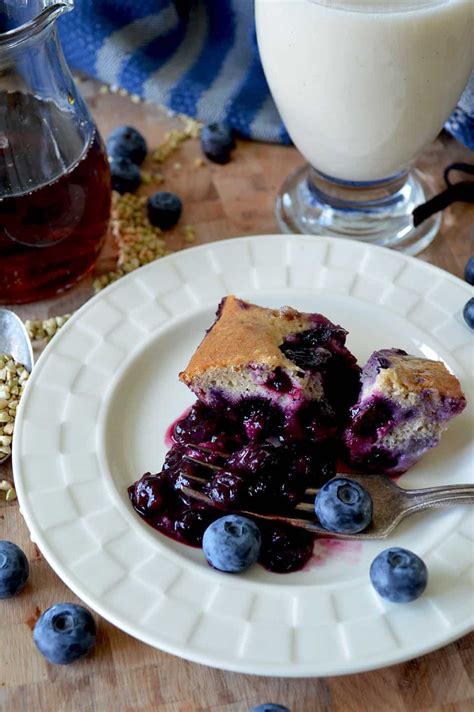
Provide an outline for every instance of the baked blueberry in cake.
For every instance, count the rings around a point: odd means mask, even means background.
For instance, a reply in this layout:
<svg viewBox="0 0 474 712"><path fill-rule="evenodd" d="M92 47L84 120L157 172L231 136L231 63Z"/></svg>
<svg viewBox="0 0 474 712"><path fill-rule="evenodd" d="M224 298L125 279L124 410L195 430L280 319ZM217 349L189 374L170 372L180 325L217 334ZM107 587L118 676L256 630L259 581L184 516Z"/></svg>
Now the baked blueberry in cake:
<svg viewBox="0 0 474 712"><path fill-rule="evenodd" d="M344 434L344 440L348 450L351 463L362 469L382 473L392 474L404 472L410 467L428 450L437 445L450 420L464 409L466 401L457 378L449 372L443 363L413 356L399 349L385 349L373 353L362 370L360 397L351 410L351 421Z"/></svg>
<svg viewBox="0 0 474 712"><path fill-rule="evenodd" d="M286 435L298 433L297 415L301 414L302 423L313 418L328 425L340 423L347 417L350 405L355 402L359 388L359 370L355 358L345 346L347 332L322 315L315 313L303 313L289 307L278 309L268 309L245 302L233 296L227 296L219 305L216 320L192 357L187 367L180 375L180 379L189 386L201 402L213 407L225 404L236 407L263 408L267 419L269 403L281 414ZM304 412L309 405L311 413Z"/></svg>

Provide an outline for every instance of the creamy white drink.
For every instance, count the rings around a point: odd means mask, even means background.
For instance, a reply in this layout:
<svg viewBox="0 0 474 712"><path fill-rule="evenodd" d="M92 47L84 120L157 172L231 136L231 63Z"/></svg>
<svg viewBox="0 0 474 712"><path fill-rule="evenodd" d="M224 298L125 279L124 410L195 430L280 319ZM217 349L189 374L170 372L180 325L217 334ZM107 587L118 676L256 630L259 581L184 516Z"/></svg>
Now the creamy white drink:
<svg viewBox="0 0 474 712"><path fill-rule="evenodd" d="M438 133L459 99L474 64L474 0L255 0L258 42L266 76L272 93L292 140L311 165L326 175L349 181L371 181L384 179L403 170Z"/></svg>

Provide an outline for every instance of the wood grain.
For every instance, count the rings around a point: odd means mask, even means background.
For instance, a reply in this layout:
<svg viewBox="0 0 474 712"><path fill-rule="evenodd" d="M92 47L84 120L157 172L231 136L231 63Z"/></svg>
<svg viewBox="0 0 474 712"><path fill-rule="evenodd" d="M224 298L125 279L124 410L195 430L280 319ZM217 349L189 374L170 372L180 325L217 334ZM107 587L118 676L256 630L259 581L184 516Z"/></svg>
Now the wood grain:
<svg viewBox="0 0 474 712"><path fill-rule="evenodd" d="M39 613L54 602L78 600L52 571L29 536L16 502L7 503L0 497L0 536L18 543L27 552L31 565L31 576L25 591L16 598L0 602L0 710L7 712L136 712L245 712L261 702L272 701L287 705L294 712L364 712L368 710L392 712L471 712L474 708L474 633L438 651L403 664L367 673L337 678L282 680L228 673L187 662L144 645L102 620L98 621L98 644L90 658L68 667L48 665L33 646L31 629ZM184 200L184 213L180 225L193 224L198 244L239 235L277 232L273 211L276 191L287 174L303 162L296 149L241 141L230 165L196 167L193 161L201 155L197 141L189 141L164 165L165 189L175 190ZM93 81L80 84L104 135L117 124L131 123L144 132L152 148L162 140L166 130L180 122L153 106L132 103L125 97L99 94ZM441 233L420 257L461 277L467 257L474 253L474 206L457 204L445 211ZM442 171L451 161L472 160L472 154L443 133L417 163L436 188L443 189ZM62 297L14 309L24 318L42 318L74 310L92 294L90 277ZM166 240L172 250L186 246L179 225ZM113 248L109 241L98 266L99 271L110 269ZM12 477L9 465L0 467L0 479Z"/></svg>

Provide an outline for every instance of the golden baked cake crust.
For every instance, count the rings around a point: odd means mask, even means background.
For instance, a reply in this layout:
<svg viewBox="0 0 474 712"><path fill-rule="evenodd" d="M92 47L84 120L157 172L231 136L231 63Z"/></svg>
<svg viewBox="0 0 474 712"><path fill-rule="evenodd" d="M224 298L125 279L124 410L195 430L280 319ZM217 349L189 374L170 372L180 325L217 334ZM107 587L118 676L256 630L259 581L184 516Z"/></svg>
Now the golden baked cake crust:
<svg viewBox="0 0 474 712"><path fill-rule="evenodd" d="M347 332L320 313L302 313L292 308L269 309L248 303L230 294L221 301L213 324L198 347L185 370L178 376L202 402L213 407L225 402L245 409L258 401L272 406L295 433L303 427L297 415L309 406L317 407L320 423L317 427L326 431L347 420L349 407L357 399L360 371L355 358L345 346Z"/></svg>
<svg viewBox="0 0 474 712"><path fill-rule="evenodd" d="M287 371L299 372L299 368L283 354L279 347L287 335L311 328L313 322L312 315L301 313L289 307L278 309L269 309L242 301L233 295L229 295L222 300L216 321L204 338L193 355L187 367L179 374L179 378L188 385L196 378L210 369L227 368L239 369L253 363L273 368L283 366Z"/></svg>
<svg viewBox="0 0 474 712"><path fill-rule="evenodd" d="M459 380L448 371L444 363L416 357L399 356L391 354L391 368L381 370L377 380L378 387L396 397L404 393L417 394L428 391L436 391L443 396L457 399L462 398L463 394Z"/></svg>

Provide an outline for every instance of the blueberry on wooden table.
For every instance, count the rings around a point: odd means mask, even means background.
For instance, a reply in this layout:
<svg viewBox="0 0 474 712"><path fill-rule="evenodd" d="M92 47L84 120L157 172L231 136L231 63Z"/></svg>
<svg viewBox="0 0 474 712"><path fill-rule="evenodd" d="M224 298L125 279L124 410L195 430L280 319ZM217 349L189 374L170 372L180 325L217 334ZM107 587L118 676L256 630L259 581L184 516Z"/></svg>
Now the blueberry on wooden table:
<svg viewBox="0 0 474 712"><path fill-rule="evenodd" d="M35 626L33 636L36 647L49 662L56 664L69 664L89 654L95 644L96 638L96 627L95 622L90 612L82 606L70 603L60 603L52 606L42 613Z"/></svg>
<svg viewBox="0 0 474 712"><path fill-rule="evenodd" d="M203 126L200 136L201 148L205 156L211 161L218 164L225 164L229 162L231 157L231 152L235 146L235 142L231 128L226 122L216 122Z"/></svg>
<svg viewBox="0 0 474 712"><path fill-rule="evenodd" d="M278 704L272 703L266 703L259 705L249 711L252 712L290 712L290 710L286 707Z"/></svg>
<svg viewBox="0 0 474 712"><path fill-rule="evenodd" d="M398 547L384 549L373 561L370 568L370 579L375 589L380 596L392 602L409 602L418 598L425 590L428 578L427 568L423 560L414 553L406 549Z"/></svg>
<svg viewBox="0 0 474 712"><path fill-rule="evenodd" d="M157 191L148 198L146 206L149 222L154 226L164 230L171 229L178 221L182 212L182 203L180 199L175 193L164 191Z"/></svg>
<svg viewBox="0 0 474 712"><path fill-rule="evenodd" d="M261 536L258 527L251 519L238 515L230 514L214 521L206 530L203 537L203 550L208 562L212 567L224 572L237 573L244 571L258 559L261 548Z"/></svg>
<svg viewBox="0 0 474 712"><path fill-rule="evenodd" d="M471 329L474 329L474 298L471 298L465 305L463 311L463 316L466 323Z"/></svg>
<svg viewBox="0 0 474 712"><path fill-rule="evenodd" d="M111 181L112 189L122 194L127 193L134 193L140 185L141 181L140 169L130 159L122 157L111 157L110 162Z"/></svg>
<svg viewBox="0 0 474 712"><path fill-rule="evenodd" d="M107 152L109 157L118 158L124 158L129 159L133 164L140 165L147 155L147 145L145 140L141 133L136 129L130 126L119 126L111 132L106 141Z"/></svg>
<svg viewBox="0 0 474 712"><path fill-rule="evenodd" d="M464 274L464 278L466 282L467 282L471 285L474 285L474 255L468 259L468 260L465 266Z"/></svg>
<svg viewBox="0 0 474 712"><path fill-rule="evenodd" d="M15 544L3 539L0 543L0 599L4 599L9 598L19 593L24 587L27 581L29 574L29 563L23 551Z"/></svg>
<svg viewBox="0 0 474 712"><path fill-rule="evenodd" d="M369 493L355 481L345 478L335 478L324 484L318 493L315 500L315 512L322 526L329 531L345 534L353 534L363 531L370 523L372 519L373 506L372 499Z"/></svg>

